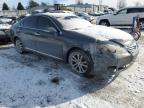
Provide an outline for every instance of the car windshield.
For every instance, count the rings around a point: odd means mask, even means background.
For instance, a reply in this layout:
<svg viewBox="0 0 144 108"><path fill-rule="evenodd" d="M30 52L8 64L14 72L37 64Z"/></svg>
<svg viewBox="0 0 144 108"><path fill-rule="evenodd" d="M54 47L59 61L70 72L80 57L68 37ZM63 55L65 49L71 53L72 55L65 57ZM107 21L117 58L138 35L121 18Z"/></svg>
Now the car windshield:
<svg viewBox="0 0 144 108"><path fill-rule="evenodd" d="M68 15L56 16L52 16L54 17L61 23L64 29L68 30L75 29L86 28L92 26L92 24L88 21L81 18L73 14Z"/></svg>

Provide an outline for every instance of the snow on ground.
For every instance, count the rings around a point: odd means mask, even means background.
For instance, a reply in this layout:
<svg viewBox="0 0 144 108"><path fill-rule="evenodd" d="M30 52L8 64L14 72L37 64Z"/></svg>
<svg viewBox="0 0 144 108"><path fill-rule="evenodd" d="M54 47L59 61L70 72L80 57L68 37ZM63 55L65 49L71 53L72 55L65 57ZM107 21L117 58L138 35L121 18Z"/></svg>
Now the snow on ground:
<svg viewBox="0 0 144 108"><path fill-rule="evenodd" d="M111 83L107 84L107 80L101 80L96 78L92 79L88 79L80 77L74 74L67 64L48 57L40 56L36 54L31 53L27 53L23 55L18 54L12 46L7 47L9 48L2 47L0 50L0 108L43 108L41 107L50 108L143 108L144 104L144 45L144 38L143 36L139 42L140 44L140 53L136 61L133 66L128 69L124 71Z"/></svg>

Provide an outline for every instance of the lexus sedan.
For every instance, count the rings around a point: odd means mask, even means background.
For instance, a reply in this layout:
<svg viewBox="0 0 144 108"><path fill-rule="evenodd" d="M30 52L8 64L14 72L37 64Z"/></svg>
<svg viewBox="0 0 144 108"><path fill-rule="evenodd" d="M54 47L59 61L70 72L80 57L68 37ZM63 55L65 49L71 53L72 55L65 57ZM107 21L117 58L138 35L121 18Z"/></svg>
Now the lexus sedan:
<svg viewBox="0 0 144 108"><path fill-rule="evenodd" d="M72 13L42 13L40 14L28 16L12 26L11 31L11 38L14 43L15 47L18 52L22 54L26 51L30 51L45 55L59 59L64 61L70 64L75 73L79 74L80 76L97 75L94 73L102 72L106 72L109 70L114 70L117 72L118 70L128 66L135 60L138 54L138 47L137 43L130 34L127 33L120 30L108 27L92 25L90 22L83 19L79 17Z"/></svg>

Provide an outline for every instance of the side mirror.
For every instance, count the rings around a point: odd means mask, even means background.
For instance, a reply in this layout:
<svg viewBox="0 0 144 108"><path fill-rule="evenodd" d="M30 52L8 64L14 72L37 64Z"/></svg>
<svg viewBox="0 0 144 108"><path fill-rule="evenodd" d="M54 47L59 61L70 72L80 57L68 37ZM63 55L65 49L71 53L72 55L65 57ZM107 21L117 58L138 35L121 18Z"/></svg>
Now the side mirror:
<svg viewBox="0 0 144 108"><path fill-rule="evenodd" d="M48 27L48 29L47 29L49 33L51 33L57 36L58 35L62 35L62 32L53 27Z"/></svg>
<svg viewBox="0 0 144 108"><path fill-rule="evenodd" d="M48 32L50 32L56 33L58 31L53 27L48 27L47 31L48 29Z"/></svg>

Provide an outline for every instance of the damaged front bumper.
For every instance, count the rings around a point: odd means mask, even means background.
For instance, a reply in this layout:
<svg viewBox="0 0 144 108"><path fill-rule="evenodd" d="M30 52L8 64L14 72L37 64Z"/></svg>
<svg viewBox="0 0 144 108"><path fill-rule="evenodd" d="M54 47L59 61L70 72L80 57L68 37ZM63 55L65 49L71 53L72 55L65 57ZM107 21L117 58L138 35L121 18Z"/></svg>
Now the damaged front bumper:
<svg viewBox="0 0 144 108"><path fill-rule="evenodd" d="M122 54L109 54L111 53L97 54L95 55L94 64L94 73L100 72L101 73L111 71L111 73L113 73L117 74L122 71L126 69L132 65L135 61L139 53L138 46L136 46L133 52L132 50L130 53L129 49L126 53Z"/></svg>

